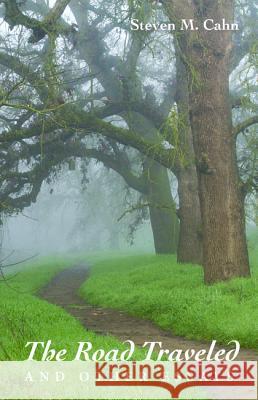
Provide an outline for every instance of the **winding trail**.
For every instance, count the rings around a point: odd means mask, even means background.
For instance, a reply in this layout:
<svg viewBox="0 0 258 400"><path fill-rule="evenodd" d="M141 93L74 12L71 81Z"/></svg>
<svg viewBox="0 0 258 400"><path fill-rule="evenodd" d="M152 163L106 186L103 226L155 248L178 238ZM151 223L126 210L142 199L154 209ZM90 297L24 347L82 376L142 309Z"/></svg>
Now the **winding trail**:
<svg viewBox="0 0 258 400"><path fill-rule="evenodd" d="M87 329L102 335L110 335L115 337L122 341L130 339L140 346L147 341L156 341L164 343L162 347L170 350L179 349L185 350L190 349L200 350L201 349L209 349L210 343L184 339L162 330L149 321L134 317L117 310L90 305L77 294L80 287L87 278L89 274L89 268L84 265L78 265L72 268L67 269L57 274L51 282L40 291L38 295L42 298L53 304L60 306L80 321L83 326ZM258 361L258 353L254 350L248 350L242 349L238 360L246 360ZM225 347L225 346L215 348L218 350Z"/></svg>

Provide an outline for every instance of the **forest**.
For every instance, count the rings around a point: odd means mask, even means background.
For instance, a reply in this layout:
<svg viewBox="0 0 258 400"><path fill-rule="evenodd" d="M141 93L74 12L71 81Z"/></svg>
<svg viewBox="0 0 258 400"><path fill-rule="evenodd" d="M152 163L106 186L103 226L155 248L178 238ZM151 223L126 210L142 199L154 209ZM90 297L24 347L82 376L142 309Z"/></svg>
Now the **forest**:
<svg viewBox="0 0 258 400"><path fill-rule="evenodd" d="M0 0L0 212L1 246L0 279L1 327L0 360L25 359L24 342L35 334L58 343L74 343L84 330L106 347L131 337L136 328L135 344L144 342L144 331L173 345L163 333L169 331L172 338L176 335L178 345L186 345L183 338L195 347L201 346L200 342L215 339L222 345L237 339L244 348L242 357L257 357L258 341L257 313L258 243L258 138L257 57L258 49L257 4L254 0ZM88 308L78 316L78 309L86 304ZM69 291L64 289L70 281Z"/></svg>

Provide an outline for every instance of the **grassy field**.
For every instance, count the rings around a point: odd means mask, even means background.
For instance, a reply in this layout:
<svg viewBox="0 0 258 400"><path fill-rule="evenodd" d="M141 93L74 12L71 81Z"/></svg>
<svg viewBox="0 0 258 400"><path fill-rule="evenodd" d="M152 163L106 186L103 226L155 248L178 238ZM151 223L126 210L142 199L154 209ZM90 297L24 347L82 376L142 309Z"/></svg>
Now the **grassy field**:
<svg viewBox="0 0 258 400"><path fill-rule="evenodd" d="M93 304L110 307L126 311L133 315L151 320L164 329L171 330L174 334L193 339L205 339L210 340L215 339L222 343L226 343L231 339L239 340L243 347L258 349L258 237L257 232L249 242L252 273L252 279L236 279L228 283L220 283L210 287L204 286L202 269L198 266L186 265L177 265L175 256L130 256L96 261L91 271L90 279L81 287L80 294Z"/></svg>
<svg viewBox="0 0 258 400"><path fill-rule="evenodd" d="M0 360L23 360L27 358L29 354L29 350L24 347L27 341L46 341L51 339L54 347L57 349L67 348L70 356L66 359L72 359L78 346L77 341L89 341L93 343L95 350L101 348L107 351L114 348L125 349L122 344L113 338L106 336L99 336L92 332L84 329L77 320L60 308L50 304L36 297L35 293L50 280L57 272L74 264L77 260L70 258L55 258L46 258L23 267L18 274L12 278L8 276L8 285L0 280ZM143 355L143 352L136 351L136 356L139 360Z"/></svg>

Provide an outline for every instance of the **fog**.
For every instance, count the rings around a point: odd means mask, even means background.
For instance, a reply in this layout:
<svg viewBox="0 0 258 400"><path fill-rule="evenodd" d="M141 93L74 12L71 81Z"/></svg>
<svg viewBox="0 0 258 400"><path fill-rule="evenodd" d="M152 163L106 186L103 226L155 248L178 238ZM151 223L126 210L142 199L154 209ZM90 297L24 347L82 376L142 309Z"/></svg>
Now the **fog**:
<svg viewBox="0 0 258 400"><path fill-rule="evenodd" d="M121 216L126 209L128 198L137 197L129 193L123 181L116 173L111 171L107 172L104 168L92 162L89 167L88 180L86 187L82 189L82 174L78 161L74 171L70 171L68 166L62 168L61 172L55 177L51 183L44 182L36 202L21 212L5 218L2 233L2 249L4 257L11 253L10 261L15 261L32 256L38 257L53 254L89 253L99 251L129 251L136 252L143 251L154 252L150 223L147 217L138 223L135 219L137 212L129 211L127 215ZM113 193L108 186L108 182L115 183ZM135 231L130 235L130 225L135 225ZM114 214L114 202L117 206Z"/></svg>
<svg viewBox="0 0 258 400"><path fill-rule="evenodd" d="M184 188L198 197L197 178L192 138L186 138L191 130L188 116L179 99L186 90L186 74L183 78L178 74L184 66L181 62L177 43L169 32L133 32L130 28L130 19L133 15L144 20L168 21L161 4L157 3L153 9L149 2L81 0L72 1L55 23L61 31L46 33L16 22L5 16L5 5L0 4L0 34L1 38L0 63L1 82L0 91L0 131L3 136L7 133L14 136L1 147L1 183L2 255L14 261L51 254L72 254L105 251L175 253L178 242L180 213L183 209ZM233 123L238 124L254 115L257 104L257 65L249 53L237 51L239 42L250 34L256 9L251 1L237 7L236 15L242 29L234 36L237 62L230 75L231 98L248 97L248 101L233 108ZM240 177L249 183L246 196L246 211L248 224L257 225L257 147L255 126L249 126L248 137L245 130L238 135L237 147ZM41 21L56 2L24 0L18 4L20 12ZM157 152L167 155L171 151L170 168L163 160L157 161ZM161 235L165 244L159 245ZM99 121L111 124L102 126ZM196 229L200 230L200 219ZM167 240L173 233L173 240ZM127 138L125 128L130 133Z"/></svg>

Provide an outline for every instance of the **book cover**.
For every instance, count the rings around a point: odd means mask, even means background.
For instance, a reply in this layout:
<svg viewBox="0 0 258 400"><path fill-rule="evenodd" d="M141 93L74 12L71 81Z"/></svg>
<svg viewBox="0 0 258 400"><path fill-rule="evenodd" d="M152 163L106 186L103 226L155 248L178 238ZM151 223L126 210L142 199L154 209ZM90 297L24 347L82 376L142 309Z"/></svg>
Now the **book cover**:
<svg viewBox="0 0 258 400"><path fill-rule="evenodd" d="M258 323L258 216L257 187L258 181L257 16L258 6L254 0L0 0L0 368L0 399L257 399Z"/></svg>

